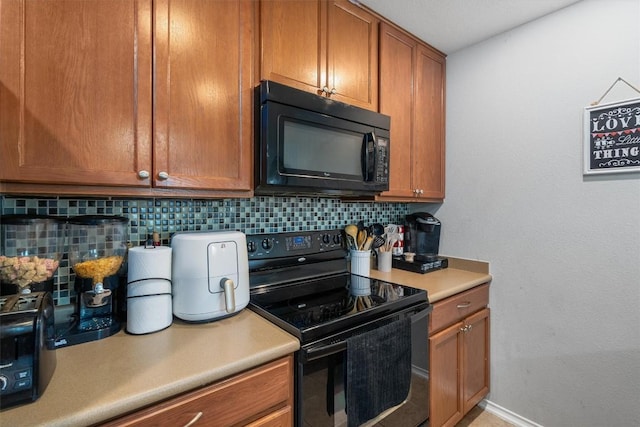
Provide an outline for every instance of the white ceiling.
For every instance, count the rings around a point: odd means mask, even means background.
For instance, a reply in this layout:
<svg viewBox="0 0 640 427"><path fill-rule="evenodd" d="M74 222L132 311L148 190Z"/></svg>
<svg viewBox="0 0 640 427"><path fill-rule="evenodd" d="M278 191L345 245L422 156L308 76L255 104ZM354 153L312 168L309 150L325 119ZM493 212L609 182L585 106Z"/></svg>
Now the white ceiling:
<svg viewBox="0 0 640 427"><path fill-rule="evenodd" d="M350 0L366 6L400 26L437 49L447 54L479 42L577 2L581 0Z"/></svg>

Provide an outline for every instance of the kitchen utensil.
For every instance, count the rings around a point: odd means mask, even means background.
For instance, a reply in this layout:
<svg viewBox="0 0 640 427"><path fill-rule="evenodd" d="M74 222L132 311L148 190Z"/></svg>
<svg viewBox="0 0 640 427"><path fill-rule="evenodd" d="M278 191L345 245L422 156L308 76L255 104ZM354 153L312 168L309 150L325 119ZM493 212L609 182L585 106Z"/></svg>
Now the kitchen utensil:
<svg viewBox="0 0 640 427"><path fill-rule="evenodd" d="M370 225L369 230L370 234L374 236L378 237L383 235L385 231L383 225L378 223L373 223L375 224Z"/></svg>
<svg viewBox="0 0 640 427"><path fill-rule="evenodd" d="M372 243L374 238L372 237L374 236L368 236L362 246L362 249L360 250L364 250L367 251L371 249Z"/></svg>
<svg viewBox="0 0 640 427"><path fill-rule="evenodd" d="M367 233L365 229L363 229L358 231L357 238L357 246L358 250L364 250L364 245L367 239Z"/></svg>
<svg viewBox="0 0 640 427"><path fill-rule="evenodd" d="M357 249L357 243L358 227L354 224L350 224L346 226L345 227L345 233L347 237L347 242L349 250L350 249Z"/></svg>
<svg viewBox="0 0 640 427"><path fill-rule="evenodd" d="M224 231L220 232L187 232L175 233L170 244L173 250L172 271L173 314L183 320L193 322L211 321L237 314L249 304L249 280L247 242L245 234L237 231Z"/></svg>
<svg viewBox="0 0 640 427"><path fill-rule="evenodd" d="M371 246L371 250L372 249L376 250L380 248L381 249L384 251L384 249L383 247L385 243L385 239L383 237L379 236L375 236L373 239Z"/></svg>

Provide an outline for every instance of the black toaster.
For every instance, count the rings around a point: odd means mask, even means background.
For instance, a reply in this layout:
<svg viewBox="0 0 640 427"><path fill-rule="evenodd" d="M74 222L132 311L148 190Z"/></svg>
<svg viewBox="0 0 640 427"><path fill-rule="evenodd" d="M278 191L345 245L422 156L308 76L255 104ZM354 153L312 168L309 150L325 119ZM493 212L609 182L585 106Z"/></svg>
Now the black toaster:
<svg viewBox="0 0 640 427"><path fill-rule="evenodd" d="M29 294L22 294L10 295L0 297L0 409L34 401L40 397L49 383L56 366L56 356L53 344L55 337L54 306L52 297L49 292L34 292Z"/></svg>

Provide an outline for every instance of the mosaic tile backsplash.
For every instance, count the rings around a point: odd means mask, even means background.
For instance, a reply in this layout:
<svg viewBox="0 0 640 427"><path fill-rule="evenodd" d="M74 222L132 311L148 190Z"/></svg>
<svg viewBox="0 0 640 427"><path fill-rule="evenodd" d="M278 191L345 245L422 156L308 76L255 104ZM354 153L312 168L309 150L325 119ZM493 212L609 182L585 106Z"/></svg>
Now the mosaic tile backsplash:
<svg viewBox="0 0 640 427"><path fill-rule="evenodd" d="M0 211L1 215L14 214L33 214L69 217L80 215L119 215L129 219L129 240L133 246L143 245L155 232L159 233L162 245L169 245L172 234L182 231L200 231L237 230L249 234L314 230L327 230L341 228L347 224L361 220L368 224L375 223L401 223L408 212L408 203L384 203L350 202L337 199L306 197L258 197L247 199L225 199L213 200L185 199L71 198L55 197L45 198L0 196ZM58 305L75 303L73 285L74 275L65 253L55 277L54 299Z"/></svg>

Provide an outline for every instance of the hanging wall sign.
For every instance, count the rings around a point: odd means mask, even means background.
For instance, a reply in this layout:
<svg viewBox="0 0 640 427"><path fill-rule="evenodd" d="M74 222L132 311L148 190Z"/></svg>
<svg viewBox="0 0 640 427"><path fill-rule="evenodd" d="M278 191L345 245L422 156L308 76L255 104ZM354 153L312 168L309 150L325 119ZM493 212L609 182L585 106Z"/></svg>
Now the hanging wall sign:
<svg viewBox="0 0 640 427"><path fill-rule="evenodd" d="M624 101L594 106L585 108L584 117L584 174L635 172L640 171L640 97Z"/></svg>

